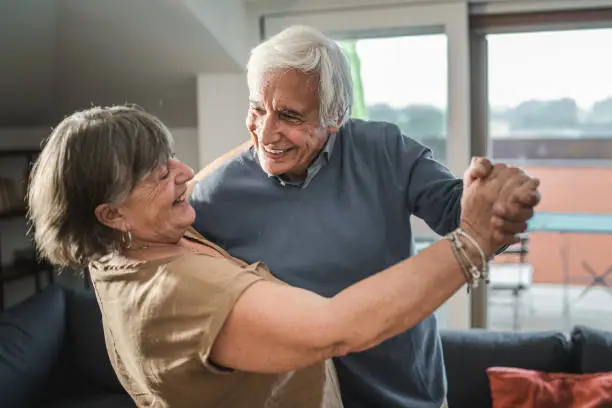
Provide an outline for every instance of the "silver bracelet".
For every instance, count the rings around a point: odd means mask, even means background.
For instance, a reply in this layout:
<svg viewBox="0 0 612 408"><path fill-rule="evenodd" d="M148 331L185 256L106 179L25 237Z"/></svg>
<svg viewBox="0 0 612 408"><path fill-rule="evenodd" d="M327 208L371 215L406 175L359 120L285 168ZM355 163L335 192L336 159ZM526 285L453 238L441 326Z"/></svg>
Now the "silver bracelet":
<svg viewBox="0 0 612 408"><path fill-rule="evenodd" d="M472 266L480 276L481 280L483 280L487 285L489 282L489 270L488 259L479 243L471 236L466 232L460 228L458 228L457 233L467 238L478 251L480 255L482 264L480 272L475 265L472 264ZM462 250L465 257L469 258L468 254L465 251L462 245Z"/></svg>
<svg viewBox="0 0 612 408"><path fill-rule="evenodd" d="M450 240L453 246L453 251L466 277L468 294L470 293L472 288L477 288L481 280L488 284L489 282L489 270L487 257L478 242L466 232L459 228L444 237L449 240ZM463 243L459 238L459 236L463 236L476 248L480 255L482 265L479 267L474 263L466 251ZM467 265L459 258L459 253Z"/></svg>
<svg viewBox="0 0 612 408"><path fill-rule="evenodd" d="M470 293L471 289L474 280L469 270L469 266L467 264L464 260L462 255L459 249L459 245L456 241L460 240L457 233L451 233L444 237L450 241L452 250L456 260L460 266L467 284L467 292Z"/></svg>

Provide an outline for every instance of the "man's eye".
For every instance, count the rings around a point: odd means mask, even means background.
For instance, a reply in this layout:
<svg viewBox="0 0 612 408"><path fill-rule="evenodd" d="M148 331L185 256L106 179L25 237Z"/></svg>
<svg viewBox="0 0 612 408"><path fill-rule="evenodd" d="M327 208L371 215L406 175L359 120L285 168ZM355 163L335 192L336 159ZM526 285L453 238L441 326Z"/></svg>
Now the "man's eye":
<svg viewBox="0 0 612 408"><path fill-rule="evenodd" d="M265 110L263 108L255 106L251 106L251 110L255 112L256 114L261 115L265 114Z"/></svg>
<svg viewBox="0 0 612 408"><path fill-rule="evenodd" d="M284 113L280 113L279 115L281 119L287 121L294 122L296 123L301 121L301 118L298 117L290 114Z"/></svg>

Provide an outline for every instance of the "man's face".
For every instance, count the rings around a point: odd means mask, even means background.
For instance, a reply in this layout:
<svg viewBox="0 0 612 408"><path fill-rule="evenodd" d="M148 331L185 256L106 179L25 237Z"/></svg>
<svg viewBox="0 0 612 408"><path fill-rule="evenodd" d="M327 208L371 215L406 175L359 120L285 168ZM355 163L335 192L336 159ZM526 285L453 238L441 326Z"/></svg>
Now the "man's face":
<svg viewBox="0 0 612 408"><path fill-rule="evenodd" d="M304 178L308 167L324 146L330 133L336 132L338 128L322 126L320 118L319 107L318 76L308 74L295 70L283 70L267 73L258 90L251 90L249 111L247 117L247 125L257 151L261 167L266 173L274 175L284 175L291 179L300 180Z"/></svg>

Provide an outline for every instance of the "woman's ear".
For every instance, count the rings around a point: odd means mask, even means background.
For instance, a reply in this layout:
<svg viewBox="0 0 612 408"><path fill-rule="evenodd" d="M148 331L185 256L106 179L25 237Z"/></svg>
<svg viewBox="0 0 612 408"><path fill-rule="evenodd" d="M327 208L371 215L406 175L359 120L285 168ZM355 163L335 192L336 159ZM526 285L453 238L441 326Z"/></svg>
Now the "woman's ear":
<svg viewBox="0 0 612 408"><path fill-rule="evenodd" d="M95 210L96 217L102 224L114 229L126 232L128 229L124 217L116 206L112 204L105 203L97 206Z"/></svg>

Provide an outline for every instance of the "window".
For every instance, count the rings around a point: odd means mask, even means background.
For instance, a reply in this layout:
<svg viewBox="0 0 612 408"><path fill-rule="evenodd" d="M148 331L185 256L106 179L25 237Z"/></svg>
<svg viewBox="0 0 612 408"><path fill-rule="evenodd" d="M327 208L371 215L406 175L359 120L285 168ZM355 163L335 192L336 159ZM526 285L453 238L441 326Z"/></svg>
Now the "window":
<svg viewBox="0 0 612 408"><path fill-rule="evenodd" d="M612 28L501 34L487 34L490 155L496 160L518 164L541 181L542 201L533 220L534 231L527 235L523 247L517 247L514 253L498 257L492 267L494 277L489 294L489 328L515 330L570 330L576 323L612 330L612 184L612 60L608 56L612 37Z"/></svg>
<svg viewBox="0 0 612 408"><path fill-rule="evenodd" d="M355 89L355 104L352 117L363 119L389 122L398 125L402 132L431 148L437 161L446 162L446 125L448 85L447 76L447 40L444 34L376 38L339 41L350 61Z"/></svg>
<svg viewBox="0 0 612 408"><path fill-rule="evenodd" d="M612 71L612 59L608 58L609 44L612 44L612 29L596 29L530 33L488 35L489 53L490 122L489 127L494 157L526 163L537 162L551 164L560 162L582 160L587 161L612 159L612 81L609 76Z"/></svg>

